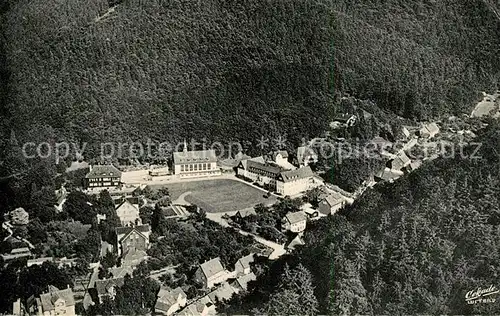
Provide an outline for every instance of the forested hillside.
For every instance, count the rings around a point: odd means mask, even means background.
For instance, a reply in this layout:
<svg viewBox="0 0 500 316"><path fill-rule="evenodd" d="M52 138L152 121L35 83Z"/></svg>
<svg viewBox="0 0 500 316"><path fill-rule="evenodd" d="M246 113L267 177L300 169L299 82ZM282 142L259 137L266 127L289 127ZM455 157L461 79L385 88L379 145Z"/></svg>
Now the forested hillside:
<svg viewBox="0 0 500 316"><path fill-rule="evenodd" d="M320 314L339 315L350 314L377 315L412 314L495 314L499 310L500 302L497 298L496 303L468 305L465 300L465 294L480 287L496 286L500 272L500 152L500 134L498 123L489 128L480 138L483 145L477 154L482 159L439 159L404 177L392 184L377 185L344 211L308 228L305 235L306 246L286 260L292 265L300 263L313 275L312 285L315 289L315 296L319 303ZM230 314L244 313L263 304L271 294L260 287L255 293L242 302L236 300L227 310ZM475 149L475 145L463 151L470 156ZM271 297L279 296L281 289L277 288ZM287 310L288 315L298 313L293 310ZM273 282L263 279L266 284Z"/></svg>
<svg viewBox="0 0 500 316"><path fill-rule="evenodd" d="M93 143L103 140L143 140L148 137L165 141L190 137L229 141L233 139L253 142L262 135L275 137L286 132L289 141L296 142L302 137L316 136L326 125L332 112L339 111L335 96L346 93L376 102L378 106L408 117L422 118L453 112L468 111L479 91L495 89L500 68L499 21L491 7L481 0L437 1L412 0L332 1L273 0L227 1L218 0L196 1L124 0L110 13L107 0L7 0L5 6L3 34L7 45L4 51L8 76L2 76L3 89L7 94L4 117L9 119L8 126L17 130L20 140L30 139L42 129L54 139L67 139Z"/></svg>

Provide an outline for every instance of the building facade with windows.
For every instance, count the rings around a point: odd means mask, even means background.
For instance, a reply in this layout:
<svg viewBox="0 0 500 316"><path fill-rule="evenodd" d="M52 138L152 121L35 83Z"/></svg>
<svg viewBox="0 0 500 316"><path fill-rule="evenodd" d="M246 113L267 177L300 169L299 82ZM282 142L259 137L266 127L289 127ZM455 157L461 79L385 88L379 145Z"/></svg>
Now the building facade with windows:
<svg viewBox="0 0 500 316"><path fill-rule="evenodd" d="M185 143L183 152L173 152L173 169L175 174L183 178L186 177L193 177L216 176L220 175L221 171L217 166L217 159L215 150L187 151L187 146Z"/></svg>
<svg viewBox="0 0 500 316"><path fill-rule="evenodd" d="M85 176L86 187L90 188L107 187L118 187L121 183L121 172L117 168L112 165L98 165L94 166L91 166L89 173Z"/></svg>
<svg viewBox="0 0 500 316"><path fill-rule="evenodd" d="M277 179L276 184L276 192L282 195L286 196L290 196L302 193L318 185L314 179L314 175L310 167L308 166L294 170L286 171L280 173Z"/></svg>

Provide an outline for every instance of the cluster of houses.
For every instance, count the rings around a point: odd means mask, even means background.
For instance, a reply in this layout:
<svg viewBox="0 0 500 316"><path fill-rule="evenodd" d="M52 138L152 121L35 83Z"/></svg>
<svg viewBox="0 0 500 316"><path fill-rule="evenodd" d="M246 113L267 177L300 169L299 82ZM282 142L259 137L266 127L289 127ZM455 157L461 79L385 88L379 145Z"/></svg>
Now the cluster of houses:
<svg viewBox="0 0 500 316"><path fill-rule="evenodd" d="M254 253L239 259L235 265L234 271L229 271L225 269L218 257L205 262L199 265L194 277L195 281L202 285L209 293L200 298L189 301L187 296L181 288L169 289L162 287L157 296L157 300L155 306L155 314L168 316L173 314L182 315L215 315L217 303L229 299L234 295L247 290L249 282L256 280L256 276L251 270L251 265L254 260Z"/></svg>
<svg viewBox="0 0 500 316"><path fill-rule="evenodd" d="M383 154L390 158L385 167L374 175L374 179L376 182L385 181L391 182L397 179L406 173L408 173L417 169L422 165L422 161L419 160L411 161L406 152L412 149L417 144L419 139L426 142L434 138L440 131L439 126L435 123L423 124L419 129L406 126L403 127L403 134L407 142L406 145L395 154L388 154L387 152L383 152ZM389 143L389 145L385 144L385 147L389 147L393 145Z"/></svg>
<svg viewBox="0 0 500 316"><path fill-rule="evenodd" d="M76 315L75 308L75 300L73 291L69 287L61 290L51 285L49 285L46 292L37 297L32 296L26 300L26 305L22 304L21 299L19 299L13 303L13 315L28 315L51 316L72 316Z"/></svg>

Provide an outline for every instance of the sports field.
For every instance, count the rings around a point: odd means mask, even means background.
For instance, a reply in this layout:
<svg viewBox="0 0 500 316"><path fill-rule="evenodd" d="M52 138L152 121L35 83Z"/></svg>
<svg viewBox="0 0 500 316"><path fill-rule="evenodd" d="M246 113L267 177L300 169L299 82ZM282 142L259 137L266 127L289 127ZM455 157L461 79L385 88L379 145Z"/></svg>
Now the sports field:
<svg viewBox="0 0 500 316"><path fill-rule="evenodd" d="M178 199L183 193L192 192L184 197L185 201L200 206L208 212L229 212L248 208L260 203L266 204L271 204L277 202L276 198L272 196L265 198L265 192L239 181L227 179L220 179L216 180L211 180L176 183L154 186L152 188L168 187L172 201Z"/></svg>

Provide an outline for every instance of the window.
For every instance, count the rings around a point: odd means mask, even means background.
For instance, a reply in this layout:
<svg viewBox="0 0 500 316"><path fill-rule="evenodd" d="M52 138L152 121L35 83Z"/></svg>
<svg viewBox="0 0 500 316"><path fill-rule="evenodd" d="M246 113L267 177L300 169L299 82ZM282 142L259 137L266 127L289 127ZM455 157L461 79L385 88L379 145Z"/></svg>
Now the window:
<svg viewBox="0 0 500 316"><path fill-rule="evenodd" d="M211 164L208 164L207 166L207 170L211 170Z"/></svg>
<svg viewBox="0 0 500 316"><path fill-rule="evenodd" d="M184 170L185 165L181 165L181 171L185 171Z"/></svg>
<svg viewBox="0 0 500 316"><path fill-rule="evenodd" d="M189 166L189 171L193 171L193 166L191 163Z"/></svg>
<svg viewBox="0 0 500 316"><path fill-rule="evenodd" d="M197 171L198 169L198 164L194 164L194 170Z"/></svg>

